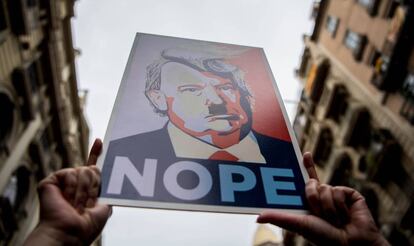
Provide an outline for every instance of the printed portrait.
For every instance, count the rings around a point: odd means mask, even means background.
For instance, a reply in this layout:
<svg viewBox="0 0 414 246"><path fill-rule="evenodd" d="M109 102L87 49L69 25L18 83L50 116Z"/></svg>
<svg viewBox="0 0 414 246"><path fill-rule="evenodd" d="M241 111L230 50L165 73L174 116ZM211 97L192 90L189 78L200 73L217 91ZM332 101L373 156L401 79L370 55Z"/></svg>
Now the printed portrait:
<svg viewBox="0 0 414 246"><path fill-rule="evenodd" d="M302 187L304 183L297 155L281 103L274 81L262 49L258 48L148 35L137 35L112 114L105 140L104 152L105 157L102 166L104 196L111 198L121 197L134 200L136 198L159 202L189 202L198 200L201 204L220 205L222 201L210 202L217 194L208 195L220 181L220 164L238 165L255 169L251 171L255 176L261 167L289 168L291 175L285 176L299 179L294 189L288 189L281 193L287 197L291 194L302 195L295 189ZM145 196L144 188L138 188L152 177L156 180L164 180L164 185L155 185ZM172 163L184 163L177 170L173 181L166 180L165 176L171 174ZM202 174L211 175L211 182L203 183ZM173 195L195 193L190 197L199 199L186 199L186 195ZM255 207L254 202L246 200L247 207ZM166 184L170 183L176 188L173 192ZM196 163L198 172L188 163ZM265 198L257 198L259 204L265 202ZM297 202L290 205L302 207L302 203ZM123 175L117 170L125 167ZM136 173L136 179L132 178L131 173ZM251 198L251 194L244 198L240 200Z"/></svg>

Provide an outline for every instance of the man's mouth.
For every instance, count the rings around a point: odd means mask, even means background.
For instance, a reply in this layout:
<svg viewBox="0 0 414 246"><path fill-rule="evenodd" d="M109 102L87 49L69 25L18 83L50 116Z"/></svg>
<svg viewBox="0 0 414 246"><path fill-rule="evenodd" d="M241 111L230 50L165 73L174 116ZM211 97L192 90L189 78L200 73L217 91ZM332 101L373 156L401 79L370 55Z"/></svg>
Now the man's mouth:
<svg viewBox="0 0 414 246"><path fill-rule="evenodd" d="M213 115L210 115L205 118L208 119L209 122L217 120L239 120L240 118L240 116L235 114L217 114Z"/></svg>

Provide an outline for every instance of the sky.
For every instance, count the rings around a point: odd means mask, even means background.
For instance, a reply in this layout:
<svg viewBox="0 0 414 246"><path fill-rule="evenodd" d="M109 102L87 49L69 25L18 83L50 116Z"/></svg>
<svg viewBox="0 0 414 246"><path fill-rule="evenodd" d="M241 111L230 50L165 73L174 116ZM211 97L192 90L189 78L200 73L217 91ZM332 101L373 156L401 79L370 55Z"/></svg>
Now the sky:
<svg viewBox="0 0 414 246"><path fill-rule="evenodd" d="M89 90L85 114L90 128L90 141L98 137L103 139L118 89L123 74L136 32L140 32L259 47L264 49L289 115L290 120L294 117L297 105L300 93L300 85L294 74L294 70L298 67L303 49L303 34L309 33L312 27L310 16L312 0L283 1L279 0L122 0L115 1L104 0L82 0L76 2L75 12L76 16L73 20L74 44L82 53L77 59L77 73L79 88ZM174 211L116 207L103 233L103 245L112 245L252 245L254 234L257 227L255 215L244 215Z"/></svg>

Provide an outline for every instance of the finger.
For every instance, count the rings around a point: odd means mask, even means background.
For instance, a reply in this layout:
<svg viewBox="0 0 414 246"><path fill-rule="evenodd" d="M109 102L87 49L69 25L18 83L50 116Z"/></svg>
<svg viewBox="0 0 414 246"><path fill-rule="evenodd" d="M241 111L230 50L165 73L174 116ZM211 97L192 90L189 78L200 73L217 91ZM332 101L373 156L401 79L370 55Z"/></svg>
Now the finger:
<svg viewBox="0 0 414 246"><path fill-rule="evenodd" d="M342 226L348 223L349 219L348 215L349 213L349 211L346 205L346 199L345 192L340 188L342 187L334 187L332 190L333 199L338 213L338 217Z"/></svg>
<svg viewBox="0 0 414 246"><path fill-rule="evenodd" d="M308 173L309 177L310 178L315 179L319 181L318 175L317 175L315 167L315 163L314 163L312 155L310 152L306 152L303 156L303 162L305 167Z"/></svg>
<svg viewBox="0 0 414 246"><path fill-rule="evenodd" d="M75 208L77 209L79 213L83 213L88 199L89 193L89 189L91 189L93 185L94 176L93 171L88 168L84 167L76 169L77 173L78 181L76 188L75 198L74 203Z"/></svg>
<svg viewBox="0 0 414 246"><path fill-rule="evenodd" d="M100 154L101 154L102 148L102 141L98 138L99 139L95 139L95 140L92 147L88 158L87 165L88 166L92 165L96 165L97 160Z"/></svg>
<svg viewBox="0 0 414 246"><path fill-rule="evenodd" d="M88 190L88 197L86 201L86 207L89 208L94 207L96 203L100 188L100 175L96 172L92 172L93 176L93 180L92 181L89 189ZM88 168L91 169L96 168L94 165L93 168Z"/></svg>
<svg viewBox="0 0 414 246"><path fill-rule="evenodd" d="M310 179L306 185L305 190L306 196L308 203L311 214L312 213L318 216L322 215L321 214L321 204L320 197L318 189L319 183L318 181L314 179Z"/></svg>
<svg viewBox="0 0 414 246"><path fill-rule="evenodd" d="M56 176L54 175L56 174L51 174L49 175L45 178L39 182L38 187L39 188L40 188L45 185L48 184L60 185L59 184L59 182Z"/></svg>
<svg viewBox="0 0 414 246"><path fill-rule="evenodd" d="M323 217L324 218L329 222L334 225L339 225L336 208L335 205L332 194L332 187L328 185L324 184L323 184L319 186L320 202L322 210L321 213Z"/></svg>
<svg viewBox="0 0 414 246"><path fill-rule="evenodd" d="M347 208L349 211L348 216L349 214L349 220L351 220L355 219L360 220L362 215L363 216L365 221L370 221L374 224L373 219L364 197L357 191L351 188L347 187L340 186L337 188L339 188L344 192L345 196L346 204Z"/></svg>
<svg viewBox="0 0 414 246"><path fill-rule="evenodd" d="M319 245L335 245L341 240L343 240L343 235L341 235L340 231L331 225L327 222L315 216L311 215L307 215L291 214L282 212L264 211L257 219L257 223L270 223L283 228L300 234L309 240Z"/></svg>
<svg viewBox="0 0 414 246"><path fill-rule="evenodd" d="M54 185L59 189L66 201L73 205L73 202L76 189L77 179L76 171L74 169L70 168L67 168L60 170L50 176L42 181L41 182L39 186L43 185L45 183Z"/></svg>
<svg viewBox="0 0 414 246"><path fill-rule="evenodd" d="M70 170L68 168L67 170L63 170L56 173L57 178L58 177L60 185L59 186L65 199L73 206L74 204L76 191L77 187L78 179L76 171L73 169Z"/></svg>
<svg viewBox="0 0 414 246"><path fill-rule="evenodd" d="M359 192L351 188L343 186L338 186L338 188L339 188L345 193L346 201L348 207L352 206L353 204L365 199Z"/></svg>

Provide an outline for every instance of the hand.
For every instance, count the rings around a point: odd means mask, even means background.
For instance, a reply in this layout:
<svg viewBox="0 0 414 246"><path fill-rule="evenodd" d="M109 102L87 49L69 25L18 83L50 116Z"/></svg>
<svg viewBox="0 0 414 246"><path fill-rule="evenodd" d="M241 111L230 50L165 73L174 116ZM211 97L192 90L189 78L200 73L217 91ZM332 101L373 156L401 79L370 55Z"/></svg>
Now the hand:
<svg viewBox="0 0 414 246"><path fill-rule="evenodd" d="M334 187L324 184L320 184L317 176L312 157L310 153L304 153L304 163L310 178L309 182L306 185L306 196L311 214L307 215L290 214L282 212L268 211L263 212L257 219L257 223L270 223L300 234L310 241L318 245L389 245L377 228L363 196L355 190L347 187L340 186Z"/></svg>
<svg viewBox="0 0 414 246"><path fill-rule="evenodd" d="M26 241L25 245L53 245L74 244L76 245L91 244L101 232L112 211L111 207L101 204L97 204L97 199L101 182L99 169L95 166L97 159L101 152L102 148L102 142L98 138L94 143L88 159L87 166L63 169L49 176L40 182L38 190L40 203L40 220L38 225Z"/></svg>

